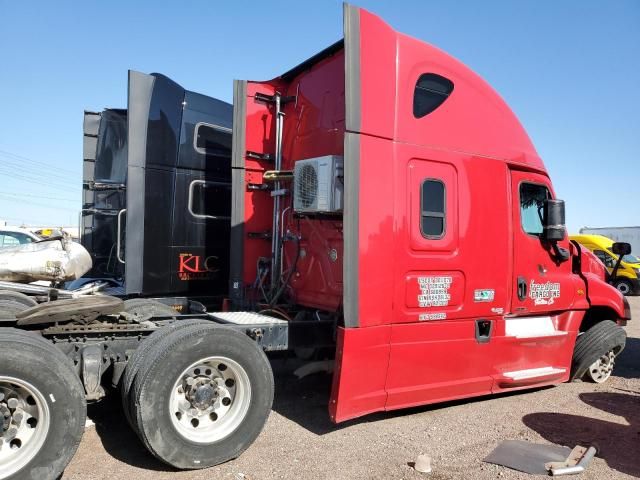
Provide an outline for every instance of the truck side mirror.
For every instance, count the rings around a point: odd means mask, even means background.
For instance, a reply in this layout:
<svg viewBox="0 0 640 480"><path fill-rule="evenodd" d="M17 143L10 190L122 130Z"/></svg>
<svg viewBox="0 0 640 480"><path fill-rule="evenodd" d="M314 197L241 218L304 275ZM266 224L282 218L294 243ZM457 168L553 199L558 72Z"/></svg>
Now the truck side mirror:
<svg viewBox="0 0 640 480"><path fill-rule="evenodd" d="M629 255L631 252L631 246L629 243L623 242L614 242L611 248L611 251L615 254L619 256Z"/></svg>
<svg viewBox="0 0 640 480"><path fill-rule="evenodd" d="M545 240L553 242L562 240L566 237L565 216L565 204L563 200L550 199L546 199L543 204L542 220L543 226L543 237Z"/></svg>

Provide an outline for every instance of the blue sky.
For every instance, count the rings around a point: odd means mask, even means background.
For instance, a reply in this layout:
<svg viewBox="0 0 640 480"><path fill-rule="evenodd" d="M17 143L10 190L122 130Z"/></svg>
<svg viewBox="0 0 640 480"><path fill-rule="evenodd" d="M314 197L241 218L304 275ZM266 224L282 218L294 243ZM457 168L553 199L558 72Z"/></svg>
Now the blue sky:
<svg viewBox="0 0 640 480"><path fill-rule="evenodd" d="M342 37L342 4L337 0L252 2L192 1L27 2L0 0L0 218L17 225L21 222L76 225L80 202L83 110L126 106L127 69L164 73L188 89L231 101L233 79L268 79L286 70ZM590 1L403 1L361 0L358 4L383 17L393 28L443 48L483 76L504 98L524 124L546 164L559 197L567 201L567 224L572 231L582 226L640 225L640 0Z"/></svg>

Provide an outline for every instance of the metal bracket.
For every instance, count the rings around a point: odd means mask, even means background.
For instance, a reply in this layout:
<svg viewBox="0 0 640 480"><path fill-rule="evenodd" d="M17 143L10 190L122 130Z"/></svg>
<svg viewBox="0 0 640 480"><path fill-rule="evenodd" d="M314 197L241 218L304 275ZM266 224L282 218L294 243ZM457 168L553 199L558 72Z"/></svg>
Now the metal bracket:
<svg viewBox="0 0 640 480"><path fill-rule="evenodd" d="M83 182L83 187L89 190L115 190L122 191L126 190L126 184L105 183L103 182L87 181L89 182Z"/></svg>
<svg viewBox="0 0 640 480"><path fill-rule="evenodd" d="M274 190L270 193L271 197L284 196L288 194L290 190L286 189L277 189L279 190Z"/></svg>
<svg viewBox="0 0 640 480"><path fill-rule="evenodd" d="M248 182L247 187L248 190L265 191L270 189L270 186L267 184L259 184L249 183Z"/></svg>
<svg viewBox="0 0 640 480"><path fill-rule="evenodd" d="M82 378L87 400L97 400L105 396L105 392L101 384L101 378L103 371L102 352L101 345L92 345L84 347L82 351Z"/></svg>
<svg viewBox="0 0 640 480"><path fill-rule="evenodd" d="M272 236L270 232L248 232L247 236L251 239L259 239L270 240Z"/></svg>
<svg viewBox="0 0 640 480"><path fill-rule="evenodd" d="M283 104L292 102L296 100L297 96L281 96L279 94L273 95L269 95L257 92L254 95L255 100L266 103L276 103L276 96L280 96L280 103Z"/></svg>
<svg viewBox="0 0 640 480"><path fill-rule="evenodd" d="M246 153L246 157L263 161L273 162L273 157L271 154L267 153L260 153L251 151L247 151Z"/></svg>

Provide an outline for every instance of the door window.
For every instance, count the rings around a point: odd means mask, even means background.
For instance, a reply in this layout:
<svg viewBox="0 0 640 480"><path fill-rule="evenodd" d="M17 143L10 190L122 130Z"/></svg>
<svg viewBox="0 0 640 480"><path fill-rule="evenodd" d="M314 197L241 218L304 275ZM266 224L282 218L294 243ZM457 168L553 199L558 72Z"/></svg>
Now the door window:
<svg viewBox="0 0 640 480"><path fill-rule="evenodd" d="M444 237L445 227L445 185L441 180L433 179L428 179L423 181L421 188L421 231L424 238L437 239Z"/></svg>
<svg viewBox="0 0 640 480"><path fill-rule="evenodd" d="M615 259L610 255L604 251L602 250L594 250L593 253L604 263L607 268L613 268L615 265Z"/></svg>
<svg viewBox="0 0 640 480"><path fill-rule="evenodd" d="M542 216L542 209L545 200L551 197L548 188L544 185L528 183L522 183L520 186L520 204L521 224L524 231L528 234L540 237L543 231Z"/></svg>

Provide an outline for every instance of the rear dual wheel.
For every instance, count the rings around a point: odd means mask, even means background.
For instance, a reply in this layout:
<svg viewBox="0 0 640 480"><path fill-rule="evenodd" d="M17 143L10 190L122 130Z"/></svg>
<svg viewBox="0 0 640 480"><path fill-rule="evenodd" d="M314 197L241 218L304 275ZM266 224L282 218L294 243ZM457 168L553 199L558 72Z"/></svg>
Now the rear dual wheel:
<svg viewBox="0 0 640 480"><path fill-rule="evenodd" d="M37 302L32 298L22 293L5 290L0 290L0 319L15 319L15 315L20 312L37 305Z"/></svg>
<svg viewBox="0 0 640 480"><path fill-rule="evenodd" d="M177 468L186 469L203 468L219 464L237 457L255 440L261 431L271 410L274 389L273 374L267 358L257 344L242 333L207 322L174 329L157 338L147 348L144 361L139 364L128 394L129 415L143 443L159 459Z"/></svg>
<svg viewBox="0 0 640 480"><path fill-rule="evenodd" d="M2 328L0 335L0 480L53 480L58 478L74 454L83 434L86 416L86 407L84 390L68 358L54 346L42 338L30 333L11 328Z"/></svg>
<svg viewBox="0 0 640 480"><path fill-rule="evenodd" d="M0 290L0 301L12 301L25 307L26 308L30 308L37 305L37 302L33 298L29 296L19 292L15 292L7 290Z"/></svg>

